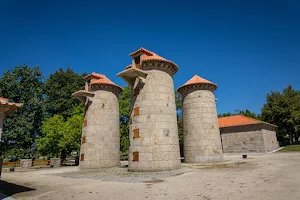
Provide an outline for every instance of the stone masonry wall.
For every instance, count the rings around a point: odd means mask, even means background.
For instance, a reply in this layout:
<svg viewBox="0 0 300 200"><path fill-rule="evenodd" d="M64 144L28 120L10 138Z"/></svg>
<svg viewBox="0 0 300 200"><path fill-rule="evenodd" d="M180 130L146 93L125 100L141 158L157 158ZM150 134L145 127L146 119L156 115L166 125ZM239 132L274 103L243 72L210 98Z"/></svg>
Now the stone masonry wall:
<svg viewBox="0 0 300 200"><path fill-rule="evenodd" d="M279 146L276 135L276 132L274 131L263 129L262 130L263 136L265 147L266 152L269 152L274 150L278 148Z"/></svg>
<svg viewBox="0 0 300 200"><path fill-rule="evenodd" d="M187 93L184 97L183 104L183 109L184 149L184 161L188 163L215 162L223 160L223 155L220 134L218 123L215 100L213 92L208 90L194 90L184 92Z"/></svg>
<svg viewBox="0 0 300 200"><path fill-rule="evenodd" d="M116 166L120 165L120 141L119 118L119 103L118 98L112 91L100 90L94 90L95 95L92 100L92 102L86 110L84 121L84 125L82 135L81 147L80 154L80 161L79 168L98 168Z"/></svg>
<svg viewBox="0 0 300 200"><path fill-rule="evenodd" d="M223 152L226 153L262 153L273 150L278 148L278 144L276 136L275 127L264 123L259 124L255 124L239 126L220 128L222 139Z"/></svg>
<svg viewBox="0 0 300 200"><path fill-rule="evenodd" d="M175 101L174 86L172 77L168 73L157 70L147 70L148 75L145 80L145 84L136 96L133 95L131 103L131 114L130 137L129 160L129 171L159 171L175 169L181 167L177 122ZM134 161L133 154L138 151L138 161ZM134 138L134 133L138 130L139 136L138 138ZM138 108L138 115L133 111Z"/></svg>
<svg viewBox="0 0 300 200"><path fill-rule="evenodd" d="M253 125L250 125L246 126L242 126L230 127L222 128L220 129L221 133L223 150L224 153L260 153L265 152L264 142L262 132L259 126Z"/></svg>

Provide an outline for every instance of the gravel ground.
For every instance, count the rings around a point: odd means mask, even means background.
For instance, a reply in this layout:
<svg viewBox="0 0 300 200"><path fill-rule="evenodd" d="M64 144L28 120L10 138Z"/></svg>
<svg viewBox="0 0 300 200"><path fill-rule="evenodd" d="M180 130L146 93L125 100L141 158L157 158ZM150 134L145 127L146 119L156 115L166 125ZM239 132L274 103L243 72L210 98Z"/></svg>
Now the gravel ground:
<svg viewBox="0 0 300 200"><path fill-rule="evenodd" d="M231 155L226 155L226 162L206 165L197 165L183 164L183 169L166 172L154 173L128 173L125 168L115 168L99 170L83 171L79 171L77 167L64 167L56 169L43 169L25 172L3 173L0 183L0 189L11 196L16 199L36 200L37 199L49 200L56 199L87 199L91 200L98 199L134 200L147 199L171 199L180 200L184 199L211 200L215 199L226 200L230 199L244 200L299 200L300 198L300 153L276 153L272 154L258 154L248 155L249 159L245 160L240 159L241 156Z"/></svg>

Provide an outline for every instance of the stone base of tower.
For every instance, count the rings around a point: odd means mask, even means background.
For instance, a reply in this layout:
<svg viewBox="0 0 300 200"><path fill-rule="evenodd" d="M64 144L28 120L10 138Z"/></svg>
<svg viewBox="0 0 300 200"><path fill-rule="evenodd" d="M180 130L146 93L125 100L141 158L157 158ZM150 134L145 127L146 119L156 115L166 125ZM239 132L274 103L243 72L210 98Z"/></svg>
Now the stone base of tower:
<svg viewBox="0 0 300 200"><path fill-rule="evenodd" d="M181 162L180 160L178 161L169 161L171 162L165 161L157 161L153 162L150 164L148 162L142 163L144 162L136 163L131 163L129 168L128 169L129 172L157 172L174 170L182 168L181 167ZM143 167L146 166L146 168ZM150 165L150 167L148 166Z"/></svg>

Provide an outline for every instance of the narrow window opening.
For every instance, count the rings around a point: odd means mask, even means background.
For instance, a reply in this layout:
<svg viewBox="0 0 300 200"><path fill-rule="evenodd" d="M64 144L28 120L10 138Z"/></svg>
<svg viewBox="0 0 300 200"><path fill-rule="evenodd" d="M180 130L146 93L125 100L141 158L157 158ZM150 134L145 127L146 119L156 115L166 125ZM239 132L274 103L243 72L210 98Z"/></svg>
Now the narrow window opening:
<svg viewBox="0 0 300 200"><path fill-rule="evenodd" d="M134 60L136 67L136 68L140 69L140 56L136 57L135 56Z"/></svg>
<svg viewBox="0 0 300 200"><path fill-rule="evenodd" d="M139 152L133 152L133 160L134 162L138 162L139 160Z"/></svg>
<svg viewBox="0 0 300 200"><path fill-rule="evenodd" d="M139 114L139 107L135 107L137 108L134 108L134 116L138 116Z"/></svg>
<svg viewBox="0 0 300 200"><path fill-rule="evenodd" d="M139 138L139 129L134 129L133 134L133 139L138 138Z"/></svg>
<svg viewBox="0 0 300 200"><path fill-rule="evenodd" d="M82 143L86 143L86 136L83 136L82 139Z"/></svg>
<svg viewBox="0 0 300 200"><path fill-rule="evenodd" d="M81 154L80 159L80 161L84 161L84 154Z"/></svg>

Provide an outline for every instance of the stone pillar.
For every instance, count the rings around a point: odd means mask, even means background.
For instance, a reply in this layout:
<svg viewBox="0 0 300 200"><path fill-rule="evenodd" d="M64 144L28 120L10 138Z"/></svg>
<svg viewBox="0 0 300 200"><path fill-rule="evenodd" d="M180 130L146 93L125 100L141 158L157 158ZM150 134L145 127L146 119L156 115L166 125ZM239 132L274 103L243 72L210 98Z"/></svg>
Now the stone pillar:
<svg viewBox="0 0 300 200"><path fill-rule="evenodd" d="M61 166L61 159L59 158L51 158L50 161L50 167L56 168Z"/></svg>
<svg viewBox="0 0 300 200"><path fill-rule="evenodd" d="M208 81L197 76L195 76L188 82L184 85L177 89L182 94L183 98L183 124L184 134L183 132L184 140L184 158L185 162L190 163L218 162L223 160L223 156L222 147L217 114L215 100L213 91L218 87L215 84Z"/></svg>
<svg viewBox="0 0 300 200"><path fill-rule="evenodd" d="M21 159L20 162L20 167L23 169L27 169L31 167L32 167L32 159Z"/></svg>
<svg viewBox="0 0 300 200"><path fill-rule="evenodd" d="M123 71L118 74L128 83L132 90L130 122L130 134L129 132L130 142L128 164L128 171L163 171L181 168L178 132L175 100L174 85L172 76L177 72L178 68L175 64L161 57L154 53L144 49L141 49L131 54L133 61L132 66Z"/></svg>

